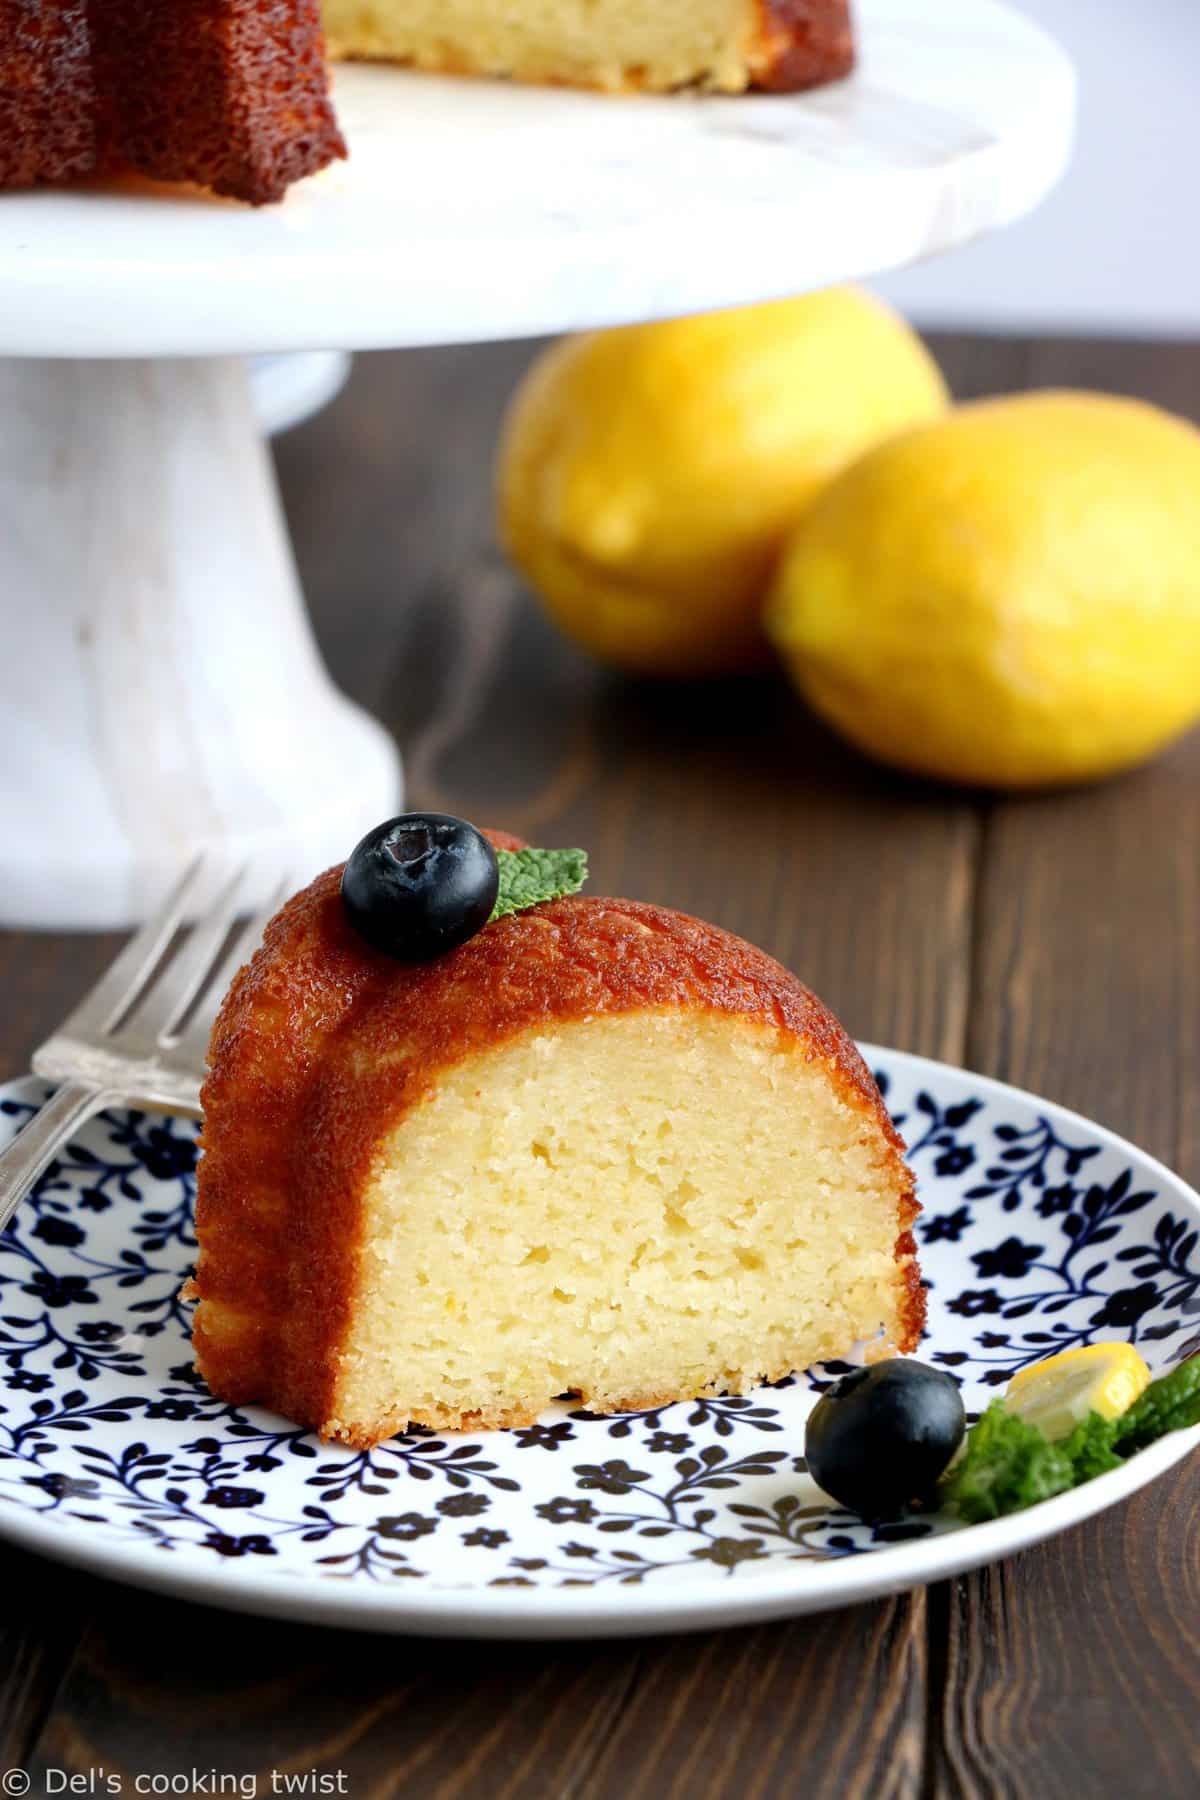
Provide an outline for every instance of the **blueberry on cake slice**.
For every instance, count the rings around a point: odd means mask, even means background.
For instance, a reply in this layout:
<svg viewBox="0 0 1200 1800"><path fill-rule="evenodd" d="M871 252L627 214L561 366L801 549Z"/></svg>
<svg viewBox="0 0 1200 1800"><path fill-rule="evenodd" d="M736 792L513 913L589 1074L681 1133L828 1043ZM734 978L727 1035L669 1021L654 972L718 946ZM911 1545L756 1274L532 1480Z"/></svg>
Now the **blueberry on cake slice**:
<svg viewBox="0 0 1200 1800"><path fill-rule="evenodd" d="M763 952L716 927L654 905L582 896L583 853L538 851L441 815L406 815L383 826L281 910L224 1002L212 1038L198 1191L194 1342L200 1370L216 1395L236 1403L258 1402L331 1438L365 1448L415 1423L441 1430L522 1426L567 1391L595 1412L644 1408L702 1394L745 1391L873 1340L902 1352L916 1348L925 1312L911 1229L917 1207L902 1145L859 1053L823 1003Z"/></svg>

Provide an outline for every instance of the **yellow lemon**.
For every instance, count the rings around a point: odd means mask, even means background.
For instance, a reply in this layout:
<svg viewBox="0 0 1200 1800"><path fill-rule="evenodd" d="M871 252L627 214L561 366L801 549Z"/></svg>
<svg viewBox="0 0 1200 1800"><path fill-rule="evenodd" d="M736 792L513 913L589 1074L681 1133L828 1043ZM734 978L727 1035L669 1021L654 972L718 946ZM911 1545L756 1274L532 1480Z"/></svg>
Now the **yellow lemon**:
<svg viewBox="0 0 1200 1800"><path fill-rule="evenodd" d="M768 628L810 704L863 750L907 770L962 783L1027 788L1098 778L1150 757L1200 718L1200 434L1188 424L1146 404L1099 395L1047 392L971 405L874 449L832 484L804 517L783 559L768 610Z"/></svg>
<svg viewBox="0 0 1200 1800"><path fill-rule="evenodd" d="M1131 1343L1098 1343L1049 1357L1018 1372L1010 1382L1004 1396L1005 1410L1040 1428L1051 1443L1064 1438L1093 1411L1109 1421L1121 1417L1151 1382L1150 1369Z"/></svg>
<svg viewBox="0 0 1200 1800"><path fill-rule="evenodd" d="M574 337L550 349L533 365L512 402L502 439L497 473L499 524L508 549L561 628L597 658L632 672L694 676L752 665L765 654L759 615L765 591L785 533L829 478L881 436L939 415L946 406L945 383L919 340L896 315L858 289L838 289L755 307Z"/></svg>

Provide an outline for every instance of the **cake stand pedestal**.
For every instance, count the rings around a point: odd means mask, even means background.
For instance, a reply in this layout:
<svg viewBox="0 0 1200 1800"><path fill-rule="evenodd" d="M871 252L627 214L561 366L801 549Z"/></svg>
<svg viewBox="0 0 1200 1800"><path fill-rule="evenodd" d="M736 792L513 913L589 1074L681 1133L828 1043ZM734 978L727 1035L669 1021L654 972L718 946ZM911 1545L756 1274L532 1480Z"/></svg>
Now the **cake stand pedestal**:
<svg viewBox="0 0 1200 1800"><path fill-rule="evenodd" d="M0 664L0 708L6 739L0 758L0 801L6 826L0 860L5 921L54 927L127 924L202 843L255 870L255 886L267 890L282 868L304 878L333 860L401 800L399 761L388 734L333 689L313 642L243 363L222 360L0 362L0 592L16 603L16 631Z"/></svg>
<svg viewBox="0 0 1200 1800"><path fill-rule="evenodd" d="M249 375L255 413L260 429L269 437L291 430L322 410L335 399L345 385L351 371L352 357L347 351L315 351L260 356L250 359Z"/></svg>
<svg viewBox="0 0 1200 1800"><path fill-rule="evenodd" d="M762 300L880 271L963 242L1026 213L1054 184L1069 156L1075 93L1070 64L1043 33L997 0L860 0L861 68L850 82L794 97L624 99L350 68L339 73L336 96L352 160L298 187L281 207L257 211L161 189L118 187L0 196L0 534L0 585L10 624L0 675L0 924L104 928L133 924L197 848L300 883L402 803L401 761L388 735L332 687L313 642L239 355L257 351L398 347L559 331Z"/></svg>

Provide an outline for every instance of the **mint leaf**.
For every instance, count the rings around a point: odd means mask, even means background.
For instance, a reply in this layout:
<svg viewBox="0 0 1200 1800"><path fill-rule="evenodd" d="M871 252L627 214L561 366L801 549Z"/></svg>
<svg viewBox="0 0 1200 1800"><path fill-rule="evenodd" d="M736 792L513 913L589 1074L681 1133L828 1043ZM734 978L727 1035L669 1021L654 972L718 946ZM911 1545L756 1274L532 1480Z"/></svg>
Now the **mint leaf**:
<svg viewBox="0 0 1200 1800"><path fill-rule="evenodd" d="M500 881L498 896L490 918L494 920L579 891L588 877L587 852L577 849L552 850L526 847L520 851L497 851Z"/></svg>
<svg viewBox="0 0 1200 1800"><path fill-rule="evenodd" d="M1114 1447L1121 1421L1106 1419L1092 1410L1060 1446L1071 1461L1074 1473L1074 1484L1078 1485L1098 1475L1121 1466L1122 1459L1115 1451Z"/></svg>
<svg viewBox="0 0 1200 1800"><path fill-rule="evenodd" d="M1200 1356L1195 1356L1150 1384L1119 1421L1116 1449L1125 1458L1171 1431L1200 1423Z"/></svg>
<svg viewBox="0 0 1200 1800"><path fill-rule="evenodd" d="M992 1403L968 1434L965 1449L943 1482L942 1498L969 1523L983 1522L1027 1507L1075 1485L1074 1467L1065 1447L1049 1443L1040 1430L1006 1411L1001 1400Z"/></svg>

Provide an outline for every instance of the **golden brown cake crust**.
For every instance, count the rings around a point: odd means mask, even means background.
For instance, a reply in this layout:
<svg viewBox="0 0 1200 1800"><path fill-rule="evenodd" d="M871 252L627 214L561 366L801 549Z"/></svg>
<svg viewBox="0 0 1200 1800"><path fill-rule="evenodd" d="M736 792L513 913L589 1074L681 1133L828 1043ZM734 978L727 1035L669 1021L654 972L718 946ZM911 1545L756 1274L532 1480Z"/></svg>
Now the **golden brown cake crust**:
<svg viewBox="0 0 1200 1800"><path fill-rule="evenodd" d="M255 205L280 199L289 185L346 153L329 99L318 0L43 0L0 0L0 187L69 182L90 174L135 172L156 180L194 183Z"/></svg>
<svg viewBox="0 0 1200 1800"><path fill-rule="evenodd" d="M850 0L756 0L761 20L758 41L751 54L751 71L755 87L776 92L795 91L843 78L851 72L856 60Z"/></svg>
<svg viewBox="0 0 1200 1800"><path fill-rule="evenodd" d="M337 1374L336 1355L350 1319L361 1218L360 1197L380 1141L431 1088L439 1072L488 1047L540 1026L651 1007L714 1009L759 1020L801 1039L807 1056L824 1064L846 1100L869 1117L895 1152L899 1209L896 1257L904 1266L901 1351L917 1347L925 1311L910 1227L918 1209L900 1138L855 1047L823 1004L768 955L712 925L636 901L575 896L494 922L458 950L432 963L407 966L373 951L350 926L339 897L341 869L335 867L294 898L271 923L262 948L234 983L216 1022L203 1098L204 1118L196 1225L202 1248L193 1294L244 1315L237 1333L210 1332L201 1305L194 1330L198 1365L215 1394L234 1403L259 1402L319 1430L330 1421ZM493 832L498 848L518 842Z"/></svg>
<svg viewBox="0 0 1200 1800"><path fill-rule="evenodd" d="M0 187L30 186L47 179L72 181L91 173L96 165L96 104L87 21L87 0L49 0L32 7L27 0L0 0Z"/></svg>

